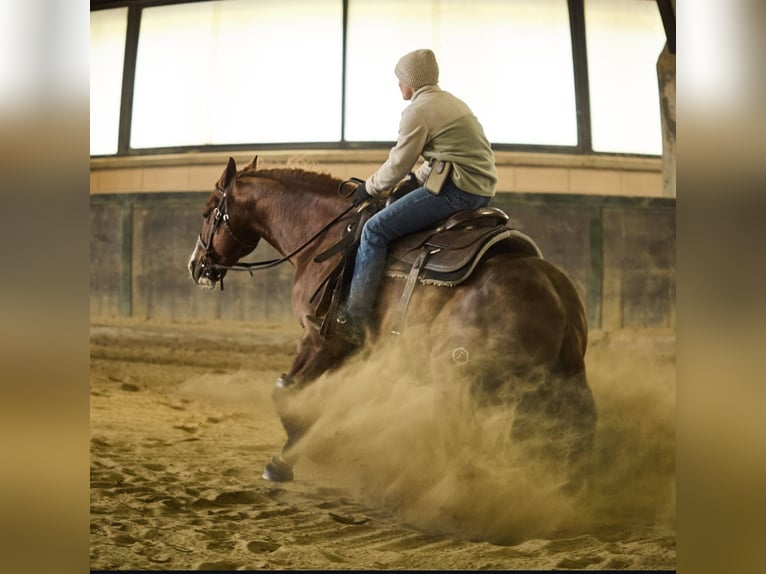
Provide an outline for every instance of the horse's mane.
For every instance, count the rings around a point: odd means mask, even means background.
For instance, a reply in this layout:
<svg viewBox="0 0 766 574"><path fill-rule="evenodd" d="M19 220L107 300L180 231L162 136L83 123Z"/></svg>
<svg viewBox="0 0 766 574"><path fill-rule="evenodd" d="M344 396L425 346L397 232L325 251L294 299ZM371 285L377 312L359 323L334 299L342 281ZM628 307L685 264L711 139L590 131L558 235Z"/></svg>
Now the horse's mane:
<svg viewBox="0 0 766 574"><path fill-rule="evenodd" d="M271 167L264 169L258 169L246 168L240 171L235 175L235 179L246 178L262 178L274 180L280 182L285 188L293 190L311 190L322 195L336 194L341 180L325 172L319 172L297 167ZM213 190L209 196L203 217L207 217L218 204L220 197L217 191Z"/></svg>
<svg viewBox="0 0 766 574"><path fill-rule="evenodd" d="M277 180L287 187L305 189L309 188L326 192L336 192L341 180L327 173L305 170L307 169L288 167L283 167L279 168L274 168L251 170L245 170L239 173L236 177L260 177Z"/></svg>

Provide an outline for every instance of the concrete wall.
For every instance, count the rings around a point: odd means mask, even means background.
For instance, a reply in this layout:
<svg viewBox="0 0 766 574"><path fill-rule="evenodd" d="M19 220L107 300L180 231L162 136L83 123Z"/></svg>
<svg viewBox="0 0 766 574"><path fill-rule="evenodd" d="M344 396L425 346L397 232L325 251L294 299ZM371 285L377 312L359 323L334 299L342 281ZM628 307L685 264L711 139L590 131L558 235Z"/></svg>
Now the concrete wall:
<svg viewBox="0 0 766 574"><path fill-rule="evenodd" d="M289 264L254 274L230 272L225 281L225 291L204 291L191 282L185 267L201 226L201 215L209 190L139 193L92 193L91 198L91 317L129 316L164 320L207 320L279 321L291 318L290 290L293 272ZM674 198L615 196L592 194L511 192L500 192L492 204L507 211L514 225L536 239L545 257L569 273L587 305L590 328L675 328L675 202ZM277 255L268 245L262 245L248 259L268 259ZM656 174L661 194L661 167Z"/></svg>

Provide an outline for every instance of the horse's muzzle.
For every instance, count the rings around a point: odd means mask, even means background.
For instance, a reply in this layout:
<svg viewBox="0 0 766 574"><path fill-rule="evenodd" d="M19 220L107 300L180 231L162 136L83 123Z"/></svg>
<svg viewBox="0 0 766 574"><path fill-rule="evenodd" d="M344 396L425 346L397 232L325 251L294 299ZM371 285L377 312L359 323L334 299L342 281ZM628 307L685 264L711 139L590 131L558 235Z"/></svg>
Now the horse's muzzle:
<svg viewBox="0 0 766 574"><path fill-rule="evenodd" d="M191 278L196 285L209 289L213 289L218 281L221 279L222 274L218 271L207 266L203 257L197 258L197 252L196 248L187 265Z"/></svg>

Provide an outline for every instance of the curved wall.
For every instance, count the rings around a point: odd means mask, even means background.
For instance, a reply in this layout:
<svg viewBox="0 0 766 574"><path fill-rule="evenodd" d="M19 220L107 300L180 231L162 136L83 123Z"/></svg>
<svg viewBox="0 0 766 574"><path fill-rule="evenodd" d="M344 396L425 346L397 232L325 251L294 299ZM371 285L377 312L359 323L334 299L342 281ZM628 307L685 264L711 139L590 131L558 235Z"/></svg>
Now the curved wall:
<svg viewBox="0 0 766 574"><path fill-rule="evenodd" d="M571 276L586 303L591 328L612 330L626 328L675 328L675 198L662 197L662 168L660 159L498 154L499 192L492 204L508 212L514 225L535 239L546 258L560 266ZM205 291L192 284L185 267L200 228L200 212L229 154L192 154L178 157L145 157L91 161L91 204L90 287L91 317L125 316L163 320L197 320L292 321L289 297L293 270L288 264L250 276L246 273L228 273L224 291ZM365 177L385 159L385 151L317 153L288 157L283 154L259 154L270 162L295 162L342 177ZM272 258L277 254L267 245L261 245L249 259ZM243 166L253 154L236 154L238 165Z"/></svg>

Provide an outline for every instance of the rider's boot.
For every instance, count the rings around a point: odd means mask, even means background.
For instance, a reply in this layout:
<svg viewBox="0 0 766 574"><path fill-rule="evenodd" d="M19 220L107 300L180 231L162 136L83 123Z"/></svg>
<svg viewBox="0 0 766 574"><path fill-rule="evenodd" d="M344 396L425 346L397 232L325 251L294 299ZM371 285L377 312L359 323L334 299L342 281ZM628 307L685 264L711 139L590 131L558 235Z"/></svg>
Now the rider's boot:
<svg viewBox="0 0 766 574"><path fill-rule="evenodd" d="M339 338L351 346L356 347L362 346L365 339L365 332L361 322L353 320L347 313L340 311L337 316L334 324L331 329L329 337L334 338ZM309 328L320 333L325 319L312 315L306 315L304 318L304 325Z"/></svg>
<svg viewBox="0 0 766 574"><path fill-rule="evenodd" d="M360 321L356 320L350 315L342 311L336 316L335 335L339 337L349 344L356 347L363 345L365 337L365 331L363 326Z"/></svg>

